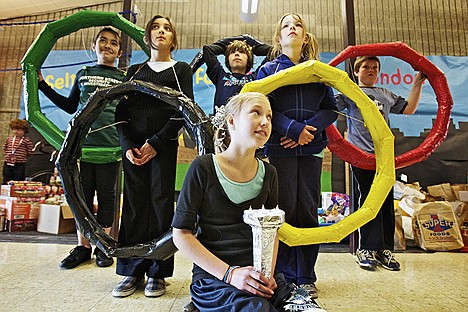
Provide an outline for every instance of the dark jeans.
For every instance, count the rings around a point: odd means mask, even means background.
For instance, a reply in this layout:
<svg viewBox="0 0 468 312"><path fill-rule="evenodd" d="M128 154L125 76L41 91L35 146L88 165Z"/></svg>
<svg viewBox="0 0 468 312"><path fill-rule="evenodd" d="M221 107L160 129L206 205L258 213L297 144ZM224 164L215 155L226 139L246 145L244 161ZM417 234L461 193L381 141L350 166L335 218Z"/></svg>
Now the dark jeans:
<svg viewBox="0 0 468 312"><path fill-rule="evenodd" d="M124 197L119 238L119 245L129 245L149 242L165 233L170 229L174 211L175 179L176 169L177 147L168 147L160 152L146 164L139 166L131 164L126 157L123 158L124 178ZM147 277L163 278L172 276L174 267L174 256L164 261L136 258L117 258L116 274L126 276L142 276L146 273Z"/></svg>
<svg viewBox="0 0 468 312"><path fill-rule="evenodd" d="M9 181L11 180L18 181L24 181L25 179L25 167L26 163L15 163L13 167L4 162L3 173L3 184L5 184Z"/></svg>
<svg viewBox="0 0 468 312"><path fill-rule="evenodd" d="M358 249L376 250L382 250L387 249L392 251L394 247L395 217L394 210L394 205L393 188L392 188L386 198L375 218L359 228L359 238ZM361 207L368 195L375 176L375 171L362 169L352 166L352 170L354 181L354 206L359 208Z"/></svg>
<svg viewBox="0 0 468 312"><path fill-rule="evenodd" d="M119 176L120 166L120 162L116 162L104 164L96 164L81 161L80 164L80 174L84 195L88 209L92 212L93 210L93 203L95 192L97 195L98 206L97 219L98 224L105 228L111 227L113 223L115 207L116 189L116 183Z"/></svg>
<svg viewBox="0 0 468 312"><path fill-rule="evenodd" d="M269 157L270 163L274 165L278 172L279 190L279 207L285 211L285 220L291 225L300 228L305 228L318 227L318 204L320 197L320 180L322 164L322 158L311 156L292 156L290 157ZM319 249L319 245L309 245L290 247L280 241L276 268L277 272L283 273L287 282L298 284L296 285L315 283L317 278L315 271L315 265L318 255Z"/></svg>
<svg viewBox="0 0 468 312"><path fill-rule="evenodd" d="M241 311L257 312L278 311L283 311L284 301L287 299L293 288L292 285L286 283L282 274L275 274L275 278L278 287L273 297L269 300L254 295L244 291L240 290L233 286L217 279L202 279L194 282L191 286L192 303L202 312L207 311L230 311L234 312Z"/></svg>

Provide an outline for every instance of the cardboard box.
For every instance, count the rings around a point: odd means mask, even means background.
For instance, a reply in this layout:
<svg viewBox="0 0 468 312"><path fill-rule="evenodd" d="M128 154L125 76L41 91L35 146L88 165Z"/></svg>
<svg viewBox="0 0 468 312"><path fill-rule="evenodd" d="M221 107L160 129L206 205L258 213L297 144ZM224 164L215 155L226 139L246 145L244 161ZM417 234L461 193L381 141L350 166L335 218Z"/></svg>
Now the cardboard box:
<svg viewBox="0 0 468 312"><path fill-rule="evenodd" d="M18 197L41 197L45 196L45 188L44 186L33 183L34 184L16 185L1 185L1 195L3 196Z"/></svg>
<svg viewBox="0 0 468 312"><path fill-rule="evenodd" d="M65 204L59 205L41 204L40 207L37 227L37 231L40 232L55 234L72 233L76 231L75 222L74 218L69 206Z"/></svg>
<svg viewBox="0 0 468 312"><path fill-rule="evenodd" d="M20 219L16 220L7 220L5 224L5 230L10 232L27 231L36 231L37 227L37 220L29 219Z"/></svg>
<svg viewBox="0 0 468 312"><path fill-rule="evenodd" d="M39 203L31 203L30 206L29 219L35 219L37 220L39 215L40 207L41 204Z"/></svg>
<svg viewBox="0 0 468 312"><path fill-rule="evenodd" d="M23 198L4 196L0 196L0 208L5 208L6 212L6 220L32 219L36 219L38 218L40 202L26 202L21 199Z"/></svg>
<svg viewBox="0 0 468 312"><path fill-rule="evenodd" d="M4 208L0 208L0 232L5 230L6 216L6 209Z"/></svg>
<svg viewBox="0 0 468 312"><path fill-rule="evenodd" d="M339 213L346 216L350 214L349 208L350 206L350 199L349 195L336 192L322 192L322 214L327 214L327 215L331 213L333 209L337 209Z"/></svg>

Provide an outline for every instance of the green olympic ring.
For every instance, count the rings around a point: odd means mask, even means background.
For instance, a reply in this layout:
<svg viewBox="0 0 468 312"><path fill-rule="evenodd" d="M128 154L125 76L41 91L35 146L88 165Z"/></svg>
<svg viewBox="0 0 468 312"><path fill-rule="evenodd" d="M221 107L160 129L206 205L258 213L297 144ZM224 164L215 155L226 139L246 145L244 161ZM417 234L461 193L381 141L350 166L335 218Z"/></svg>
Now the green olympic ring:
<svg viewBox="0 0 468 312"><path fill-rule="evenodd" d="M65 134L43 114L40 107L38 91L38 72L46 58L58 39L78 30L95 26L112 26L120 30L135 40L149 56L149 51L146 46L143 39L144 35L144 30L129 21L117 13L109 12L100 12L88 10L83 10L67 17L47 24L32 44L21 61L24 78L24 93L26 118L44 137L54 148L60 149L65 138ZM82 158L87 160L106 159L114 159L116 160L121 158L121 147L85 147L82 152Z"/></svg>

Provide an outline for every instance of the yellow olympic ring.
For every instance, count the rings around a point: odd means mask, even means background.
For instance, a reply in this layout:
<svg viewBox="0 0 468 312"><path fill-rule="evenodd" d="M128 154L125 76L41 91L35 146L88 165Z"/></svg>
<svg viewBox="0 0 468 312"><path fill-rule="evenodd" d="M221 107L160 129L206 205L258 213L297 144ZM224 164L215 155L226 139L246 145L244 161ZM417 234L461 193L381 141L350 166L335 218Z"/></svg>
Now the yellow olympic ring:
<svg viewBox="0 0 468 312"><path fill-rule="evenodd" d="M259 80L247 83L240 92L258 92L267 94L280 87L288 85L321 82L333 87L355 102L361 113L374 142L376 163L376 174L369 193L361 208L338 223L326 227L308 228L297 228L285 223L279 230L279 239L290 246L294 246L325 243L338 242L375 217L392 187L395 182L394 143L394 137L375 104L363 92L354 82L350 80L346 72L318 61L307 61Z"/></svg>

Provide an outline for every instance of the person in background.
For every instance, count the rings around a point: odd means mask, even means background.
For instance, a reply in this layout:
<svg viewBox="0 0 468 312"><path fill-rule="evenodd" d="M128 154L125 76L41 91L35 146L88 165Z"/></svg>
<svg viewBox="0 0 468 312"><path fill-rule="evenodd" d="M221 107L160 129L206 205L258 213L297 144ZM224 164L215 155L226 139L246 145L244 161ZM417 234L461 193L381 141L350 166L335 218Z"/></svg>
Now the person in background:
<svg viewBox="0 0 468 312"><path fill-rule="evenodd" d="M356 252L356 261L362 269L375 270L378 264L386 269L394 271L400 270L400 265L393 256L394 243L395 222L393 192L393 188L385 200L376 217L359 229L359 240ZM396 95L387 89L379 87L375 87L380 69L380 59L375 56L361 56L356 59L354 66L354 73L363 92L373 100L387 123L389 123L389 114L414 114L418 105L425 76L420 72L416 74L411 92L408 100ZM374 146L370 133L364 124L362 116L356 104L342 94L336 94L337 106L341 111L346 110L351 118L347 118L348 137L349 141L364 151L374 154ZM365 170L351 165L354 181L354 204L358 209L363 204L369 192L375 176L375 170Z"/></svg>
<svg viewBox="0 0 468 312"><path fill-rule="evenodd" d="M74 114L83 107L88 99L95 91L122 83L126 74L115 67L116 59L122 54L120 36L113 28L105 27L98 32L92 44L92 50L96 53L97 61L96 66L86 66L77 73L73 86L68 97L63 96L51 88L43 78L40 72L38 87L55 105L70 114ZM97 221L108 235L114 219L116 196L116 183L119 175L121 160L121 155L103 155L98 159L88 159L84 157L80 161L80 176L87 207L92 213L94 205L94 197L96 193L98 202ZM88 134L84 142L84 147L105 147L116 148L120 147L116 126L111 126L114 122L115 111L118 100L114 100L108 104L104 110L97 118L91 127L92 132ZM62 269L71 269L91 259L92 249L90 242L77 229L78 244L60 264ZM113 259L96 247L94 253L98 267L107 267L113 265Z"/></svg>
<svg viewBox="0 0 468 312"><path fill-rule="evenodd" d="M183 116L170 105L150 95L134 92L123 98L117 107L115 118L122 148L124 176L124 195L120 230L118 242L123 245L132 245L151 241L169 230L174 213L175 180L178 145L178 132L184 124ZM155 15L148 22L145 28L144 39L151 52L150 58L147 62L131 66L127 73L127 80L137 80L150 82L161 86L165 86L181 92L193 100L192 70L188 63L172 60L171 52L177 49L178 39L175 27L170 18L160 15ZM162 296L166 291L165 278L172 276L174 267L174 256L162 261L140 258L117 258L116 273L124 278L113 288L112 295L116 297L125 297L134 293L137 287L147 279L144 293L148 297Z"/></svg>
<svg viewBox="0 0 468 312"><path fill-rule="evenodd" d="M251 227L243 222L244 210L261 208L272 209L278 205L278 182L275 167L255 157L255 152L258 147L266 143L271 132L272 111L267 97L254 91L233 96L226 105L224 110L218 111L215 117L220 131L216 131L215 140L223 141L221 152L198 157L192 163L183 184L172 225L174 243L183 254L194 262L192 282L190 289L193 305L200 311L281 311L288 303L288 297L294 298L295 311L300 311L298 303L319 309L312 299L302 297L294 291L294 287L286 283L281 274L274 275L278 241L277 237L272 237L275 241L271 268L272 276L268 277L253 269L253 240Z"/></svg>
<svg viewBox="0 0 468 312"><path fill-rule="evenodd" d="M207 67L207 75L214 84L216 89L214 99L213 114L216 113L215 108L225 104L234 95L238 94L244 85L249 82L255 80L256 73L251 71L254 64L254 55L261 56L267 56L271 50L271 46L260 42L245 34L246 40L231 40L228 38L220 40L212 44L208 44L203 47L203 59ZM229 71L226 71L222 64L218 61L217 55L225 55L225 65Z"/></svg>
<svg viewBox="0 0 468 312"><path fill-rule="evenodd" d="M17 181L25 181L25 168L27 159L33 152L33 144L29 137L25 136L29 131L29 125L26 120L18 119L10 121L9 125L14 135L7 137L3 146L3 155L4 159L3 172L3 184L7 184L10 180Z"/></svg>
<svg viewBox="0 0 468 312"><path fill-rule="evenodd" d="M269 94L273 115L272 123L273 127L272 135L266 146L266 154L271 164L275 166L278 173L279 187L279 207L285 211L285 221L295 227L304 228L318 227L318 207L321 189L320 183L322 166L323 151L328 142L325 129L333 123L337 117L335 101L332 89L322 83L309 83L281 87ZM257 79L261 79L308 60L318 60L319 56L318 45L314 36L308 33L306 23L298 13L288 13L283 16L277 24L274 37L272 55L275 59L265 64L258 70ZM313 245L290 247L280 241L278 256L277 270L283 274L288 282L297 284L314 298L318 298L318 292L315 284L317 279L315 267L319 249L319 245Z"/></svg>

